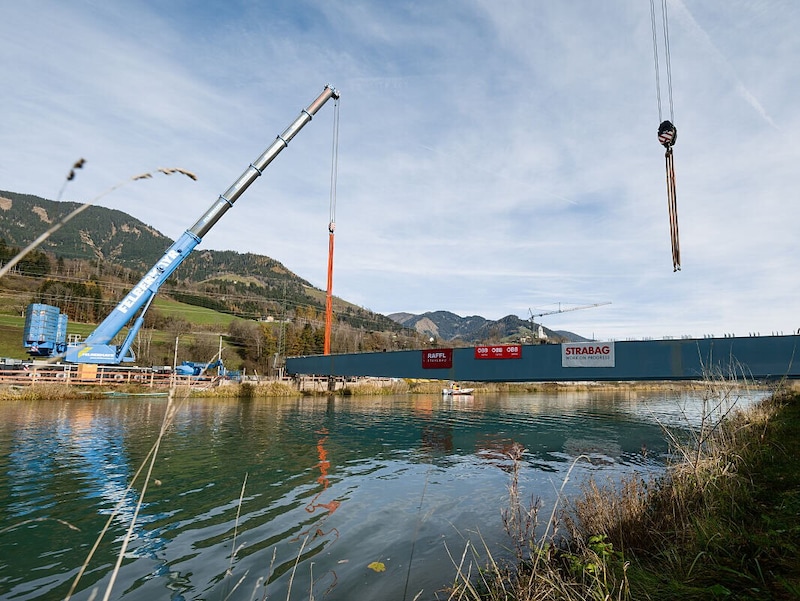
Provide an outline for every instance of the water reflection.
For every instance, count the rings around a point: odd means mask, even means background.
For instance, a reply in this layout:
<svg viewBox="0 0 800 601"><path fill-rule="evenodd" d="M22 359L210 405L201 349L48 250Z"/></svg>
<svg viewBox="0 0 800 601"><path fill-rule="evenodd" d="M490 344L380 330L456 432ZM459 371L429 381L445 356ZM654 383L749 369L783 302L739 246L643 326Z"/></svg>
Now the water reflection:
<svg viewBox="0 0 800 601"><path fill-rule="evenodd" d="M479 535L489 546L505 544L499 514L506 501L510 452L518 445L525 449L520 482L524 497L534 494L552 503L573 460L583 454L592 460L578 464L566 489L570 493L591 473L617 478L628 472L660 470L668 450L659 421L669 416L687 418L698 399L660 394L642 397L587 392L553 395L479 395L468 399L425 396L272 400L192 400L183 404L162 444L150 486L131 547L111 598L138 599L261 598L266 591L271 597L286 598L294 569L292 592L297 599L327 594L326 599L401 598L399 590L428 599L452 578L453 568L445 547L458 554L466 541ZM83 581L78 599L88 599L93 586L103 587L141 488L126 488L156 437L166 405L165 399L138 399L82 402L8 403L0 406L0 528L9 528L0 538L0 596L15 599L62 598L113 506L123 506ZM376 561L387 569L379 573L366 567ZM74 524L81 532L71 531L56 520Z"/></svg>

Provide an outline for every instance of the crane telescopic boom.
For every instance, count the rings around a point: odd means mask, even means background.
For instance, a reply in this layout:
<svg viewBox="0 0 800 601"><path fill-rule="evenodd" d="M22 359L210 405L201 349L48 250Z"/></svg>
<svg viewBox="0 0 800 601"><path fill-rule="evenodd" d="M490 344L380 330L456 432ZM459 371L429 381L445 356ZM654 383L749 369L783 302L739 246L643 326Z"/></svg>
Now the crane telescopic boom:
<svg viewBox="0 0 800 601"><path fill-rule="evenodd" d="M204 236L219 220L253 182L261 175L264 170L329 99L339 97L339 92L328 84L323 91L289 126L244 172L214 204L202 215L198 221L170 246L161 258L103 321L83 342L67 347L66 361L77 363L118 364L123 361L129 362L135 360L131 352L131 346L144 321L144 316L159 288L201 241ZM138 312L137 317L121 345L112 345L111 341Z"/></svg>

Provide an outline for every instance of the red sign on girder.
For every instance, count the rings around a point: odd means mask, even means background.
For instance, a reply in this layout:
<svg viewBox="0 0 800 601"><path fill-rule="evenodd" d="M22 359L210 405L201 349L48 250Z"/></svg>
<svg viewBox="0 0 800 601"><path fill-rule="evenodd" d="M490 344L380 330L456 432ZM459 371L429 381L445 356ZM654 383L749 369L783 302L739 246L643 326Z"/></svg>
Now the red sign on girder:
<svg viewBox="0 0 800 601"><path fill-rule="evenodd" d="M475 347L474 358L477 359L517 359L521 358L521 345L483 345Z"/></svg>
<svg viewBox="0 0 800 601"><path fill-rule="evenodd" d="M452 368L453 358L453 349L449 348L443 349L432 349L422 350L422 369L448 369Z"/></svg>

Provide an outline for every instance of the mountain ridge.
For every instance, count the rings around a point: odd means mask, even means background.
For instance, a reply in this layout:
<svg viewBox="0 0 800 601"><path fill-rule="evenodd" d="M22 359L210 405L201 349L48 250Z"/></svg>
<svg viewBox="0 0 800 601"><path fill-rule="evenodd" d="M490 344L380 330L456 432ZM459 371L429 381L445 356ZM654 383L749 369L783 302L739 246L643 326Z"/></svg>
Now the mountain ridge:
<svg viewBox="0 0 800 601"><path fill-rule="evenodd" d="M304 319L318 320L325 309L325 293L291 271L278 261L267 256L233 251L197 248L164 283L159 293L187 302L251 319L281 315L302 315ZM117 304L123 293L160 259L173 241L153 227L122 211L94 205L87 208L44 240L36 251L56 256L59 262L86 261L96 265L94 279L103 280L108 301ZM0 190L0 239L10 247L25 247L54 224L62 220L81 205L75 202L50 200L32 195ZM383 316L334 296L334 311L339 319L354 326L377 331L399 331L399 325ZM70 270L70 265L56 269L49 277L68 278Z"/></svg>
<svg viewBox="0 0 800 601"><path fill-rule="evenodd" d="M562 330L557 331L546 328L529 320L524 320L512 314L495 321L476 315L463 317L451 312L440 310L418 314L403 312L392 313L386 316L406 328L413 329L419 333L430 337L432 341L461 342L467 344L487 342L516 342L520 343L531 342L580 342L588 339L571 332Z"/></svg>
<svg viewBox="0 0 800 601"><path fill-rule="evenodd" d="M297 309L312 306L317 313L324 307L324 293L274 259L267 256L226 250L198 249L187 257L178 270L164 283L163 293L184 301L251 318L283 312L288 304ZM94 205L89 207L43 241L38 250L63 258L96 262L98 274L114 265L124 268L118 275L131 284L156 262L173 241L153 227L122 211ZM386 316L361 308L334 297L334 307L337 317L357 327L388 331L403 327L436 340L463 344L503 342L586 340L576 334L541 328L543 336L538 336L539 325L512 315L494 321L475 315L462 317L444 309L418 315L400 311ZM0 238L10 245L26 247L45 229L62 220L81 205L77 202L49 200L33 195L0 190Z"/></svg>

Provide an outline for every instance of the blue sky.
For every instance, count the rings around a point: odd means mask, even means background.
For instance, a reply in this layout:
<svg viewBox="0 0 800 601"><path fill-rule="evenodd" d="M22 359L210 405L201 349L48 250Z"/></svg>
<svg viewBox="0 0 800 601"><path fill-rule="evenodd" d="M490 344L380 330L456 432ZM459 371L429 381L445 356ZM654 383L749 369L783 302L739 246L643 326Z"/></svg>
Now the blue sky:
<svg viewBox="0 0 800 601"><path fill-rule="evenodd" d="M659 122L649 3L643 0L381 1L30 1L5 5L0 26L1 188L55 199L74 160L83 156L88 162L62 196L126 211L174 239L188 228L328 83L341 91L334 294L379 313L445 310L492 319L604 302L610 305L544 317L545 326L611 339L788 332L798 330L800 204L798 200L800 65L800 4L791 0L668 1L674 118L680 135L674 150L683 271L672 271L663 150L655 138ZM205 238L200 247L269 255L322 289L326 284L333 108L329 102ZM129 184L104 195L111 186L157 167L179 167L197 173L198 181L167 176ZM662 113L670 116L661 48Z"/></svg>

